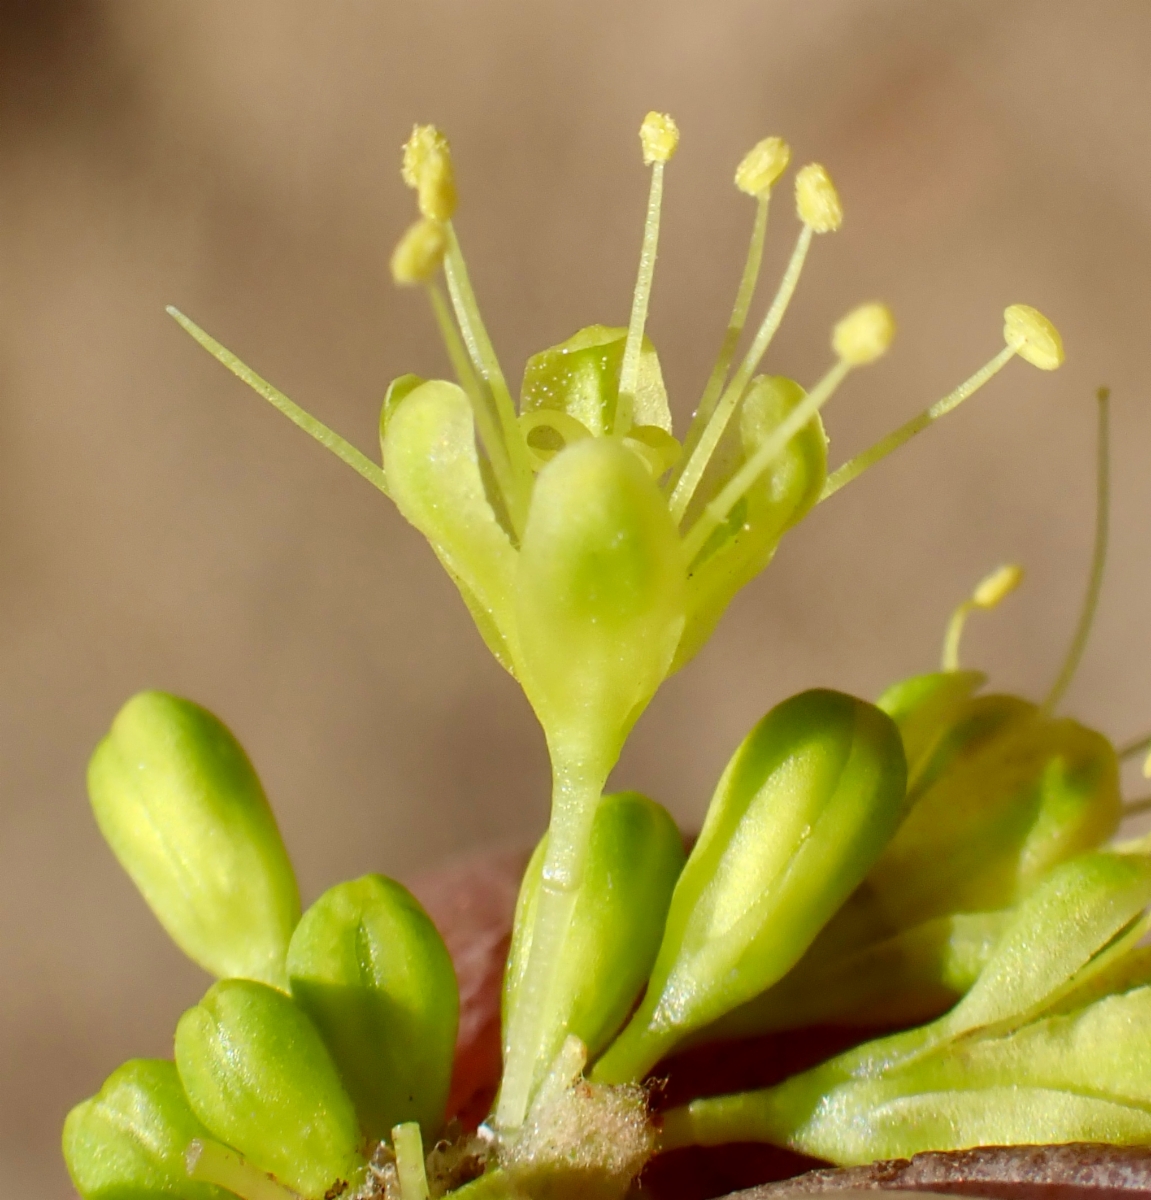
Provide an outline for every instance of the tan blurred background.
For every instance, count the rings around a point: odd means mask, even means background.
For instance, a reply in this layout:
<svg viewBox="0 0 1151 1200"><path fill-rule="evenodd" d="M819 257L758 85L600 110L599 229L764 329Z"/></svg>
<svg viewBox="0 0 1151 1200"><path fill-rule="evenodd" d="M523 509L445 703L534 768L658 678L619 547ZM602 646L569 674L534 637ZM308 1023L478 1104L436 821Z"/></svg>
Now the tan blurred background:
<svg viewBox="0 0 1151 1200"><path fill-rule="evenodd" d="M458 222L490 325L514 380L526 355L592 322L626 323L646 187L635 131L650 106L672 111L684 135L670 175L650 326L681 421L703 385L735 289L752 207L729 183L741 152L770 132L830 166L848 209L843 232L820 242L769 366L810 382L826 364L829 323L857 300L885 297L902 322L891 357L850 382L827 414L837 462L951 387L996 351L1003 305L1030 301L1060 324L1070 356L1056 377L1015 362L977 401L820 510L737 603L710 649L665 689L637 730L615 778L659 797L686 823L697 821L725 758L755 718L790 691L820 683L871 695L897 676L933 666L947 612L985 570L1007 559L1026 563L1029 583L998 615L973 621L965 650L1001 684L1037 695L1054 675L1082 594L1092 518L1093 387L1115 388L1115 506L1112 558L1098 628L1066 708L1123 740L1151 724L1151 415L1147 389L1151 259L1151 5L1145 0L572 0L328 0L0 0L0 1194L66 1196L56 1139L63 1114L125 1056L167 1054L175 1018L206 984L168 943L100 841L84 797L85 759L122 700L145 685L182 692L217 710L241 736L267 783L308 900L333 881L374 868L406 877L459 850L537 835L546 817L547 770L539 733L516 689L489 658L430 552L381 497L222 371L163 315L174 301L309 408L374 454L378 403L391 376L446 371L421 298L391 288L385 260L413 207L397 176L398 149L414 120L439 122L453 137L463 200ZM778 202L766 278L773 280L795 234L789 201Z"/></svg>

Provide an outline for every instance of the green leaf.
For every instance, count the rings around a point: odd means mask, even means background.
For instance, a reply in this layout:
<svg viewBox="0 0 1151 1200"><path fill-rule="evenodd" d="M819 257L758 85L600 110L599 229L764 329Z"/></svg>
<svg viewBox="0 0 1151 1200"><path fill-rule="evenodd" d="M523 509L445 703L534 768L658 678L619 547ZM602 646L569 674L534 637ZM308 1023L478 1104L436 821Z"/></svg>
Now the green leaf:
<svg viewBox="0 0 1151 1200"><path fill-rule="evenodd" d="M251 1164L271 1174L307 1200L321 1200L330 1189L344 1182L354 1187L366 1167L359 1151L361 1135L352 1101L344 1089L337 1070L315 1027L288 995L262 984L245 980L224 980L212 986L200 1003L182 1014L175 1035L175 1059L191 1109L216 1138L238 1150Z"/></svg>
<svg viewBox="0 0 1151 1200"><path fill-rule="evenodd" d="M544 1067L553 1060L569 1033L578 1036L594 1059L623 1025L651 970L658 949L673 888L685 861L682 839L673 819L661 806L636 792L624 792L603 797L596 810L584 879L559 957L560 969L549 996L549 1031L540 1058ZM546 834L530 860L521 886L504 986L504 1028L506 1040L528 962L547 841Z"/></svg>
<svg viewBox="0 0 1151 1200"><path fill-rule="evenodd" d="M185 1153L190 1141L207 1136L207 1131L188 1106L175 1065L169 1061L138 1059L126 1062L110 1075L98 1094L73 1108L64 1122L63 1154L74 1185L85 1200L232 1200L231 1194L211 1185L192 1181L186 1172Z"/></svg>
<svg viewBox="0 0 1151 1200"><path fill-rule="evenodd" d="M564 342L533 355L526 364L521 396L521 412L530 413L542 409L561 410L576 419L595 436L604 436L613 432L620 374L628 329L594 325L582 329ZM671 417L657 354L650 340L644 337L640 356L638 380L632 423L638 426L655 426L670 434L672 429Z"/></svg>
<svg viewBox="0 0 1151 1200"><path fill-rule="evenodd" d="M819 690L798 694L771 711L744 741L722 776L699 838L675 889L659 955L643 1002L627 1028L597 1066L594 1077L609 1083L641 1078L678 1040L729 1012L778 981L799 960L827 920L867 871L898 823L905 786L905 762L898 732L889 718L872 705L840 693Z"/></svg>
<svg viewBox="0 0 1151 1200"><path fill-rule="evenodd" d="M364 1134L377 1141L387 1137L395 1125L418 1121L425 1141L430 1146L441 1131L453 1064L459 1010L458 991L451 959L432 921L411 894L398 883L379 875L370 875L332 887L303 914L287 953L292 995L320 1031L354 1103Z"/></svg>
<svg viewBox="0 0 1151 1200"><path fill-rule="evenodd" d="M710 636L733 597L768 565L783 534L802 519L817 501L826 476L827 439L818 414L788 444L783 454L763 473L727 521L718 528L690 566L688 580L688 618L673 669L677 669L692 658ZM742 406L739 432L740 452L710 491L717 491L755 452L806 395L800 384L786 378L761 376L752 381Z"/></svg>
<svg viewBox="0 0 1151 1200"><path fill-rule="evenodd" d="M253 978L277 985L285 984L284 960L289 939L300 911L294 874L260 783L239 742L215 716L189 701L160 692L142 692L125 704L93 754L88 771L88 789L94 813L105 839L168 933L190 958L215 975Z"/></svg>

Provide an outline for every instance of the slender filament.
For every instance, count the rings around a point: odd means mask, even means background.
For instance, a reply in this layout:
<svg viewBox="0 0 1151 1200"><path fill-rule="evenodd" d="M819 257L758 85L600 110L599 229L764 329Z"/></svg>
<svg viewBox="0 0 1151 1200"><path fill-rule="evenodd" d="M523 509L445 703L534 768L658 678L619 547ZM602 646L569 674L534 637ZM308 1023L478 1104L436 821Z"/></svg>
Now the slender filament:
<svg viewBox="0 0 1151 1200"><path fill-rule="evenodd" d="M1094 545L1088 583L1078 623L1060 671L1042 706L1042 711L1048 715L1052 713L1065 693L1077 670L1091 632L1105 571L1108 544L1110 495L1109 404L1110 394L1108 388L1100 388L1097 393L1098 410L1096 480L1097 488Z"/></svg>
<svg viewBox="0 0 1151 1200"><path fill-rule="evenodd" d="M189 335L230 371L317 441L331 451L382 492L387 495L385 474L381 468L345 439L312 416L246 365L235 355L174 307L168 306L167 311Z"/></svg>
<svg viewBox="0 0 1151 1200"><path fill-rule="evenodd" d="M969 599L957 606L950 619L945 636L941 662L941 669L948 672L957 671L959 667L959 651L963 630L968 616L977 606L973 600Z"/></svg>
<svg viewBox="0 0 1151 1200"><path fill-rule="evenodd" d="M657 161L652 164L651 181L638 271L621 368L614 425L614 432L621 437L629 430L633 422L643 338L651 292L658 245L665 162Z"/></svg>
<svg viewBox="0 0 1151 1200"><path fill-rule="evenodd" d="M740 337L744 328L757 283L763 255L767 226L770 192L766 192L757 198L756 212L748 251L735 301L718 355L687 433L684 444L684 465L701 436L720 396Z"/></svg>
<svg viewBox="0 0 1151 1200"><path fill-rule="evenodd" d="M772 432L704 509L684 538L684 551L687 562L692 562L714 530L725 520L732 509L758 479L784 451L792 438L799 433L829 399L852 368L846 361L839 359L812 390Z"/></svg>
<svg viewBox="0 0 1151 1200"><path fill-rule="evenodd" d="M480 406L484 404L480 381L464 346L447 301L437 282L431 281L426 288L436 322L454 371L460 384L472 400L478 423Z"/></svg>
<svg viewBox="0 0 1151 1200"><path fill-rule="evenodd" d="M1116 753L1121 762L1134 757L1151 753L1151 733L1146 733L1118 748Z"/></svg>
<svg viewBox="0 0 1151 1200"><path fill-rule="evenodd" d="M1015 351L1006 345L996 356L956 389L840 467L827 478L819 500L823 501L943 416L951 412L986 383L1014 357Z"/></svg>
<svg viewBox="0 0 1151 1200"><path fill-rule="evenodd" d="M776 294L737 372L722 394L683 470L672 492L669 507L674 520L678 522L682 520L710 460L739 402L781 323L799 280L813 234L811 226L804 224Z"/></svg>
<svg viewBox="0 0 1151 1200"><path fill-rule="evenodd" d="M216 1185L246 1200L298 1200L296 1194L250 1164L235 1151L210 1139L195 1139L189 1145L186 1152L186 1169L190 1179Z"/></svg>
<svg viewBox="0 0 1151 1200"><path fill-rule="evenodd" d="M452 303L465 345L479 375L486 382L488 397L494 418L485 422L494 440L488 443L481 425L480 432L517 536L522 534L530 498L532 475L526 444L518 424L515 406L491 341L483 322L454 227L448 222L444 268Z"/></svg>
<svg viewBox="0 0 1151 1200"><path fill-rule="evenodd" d="M1124 801L1122 809L1122 814L1124 818L1143 813L1151 810L1151 796L1128 801Z"/></svg>

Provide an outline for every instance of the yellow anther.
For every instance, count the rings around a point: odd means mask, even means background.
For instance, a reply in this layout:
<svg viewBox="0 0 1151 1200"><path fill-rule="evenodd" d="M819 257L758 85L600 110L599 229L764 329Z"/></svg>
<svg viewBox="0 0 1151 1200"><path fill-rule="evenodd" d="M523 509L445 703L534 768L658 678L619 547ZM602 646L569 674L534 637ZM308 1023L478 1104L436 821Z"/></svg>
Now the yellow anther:
<svg viewBox="0 0 1151 1200"><path fill-rule="evenodd" d="M841 319L834 328L832 346L837 356L844 362L854 367L869 364L883 355L890 346L896 331L895 321L889 307L880 303L869 303L858 307Z"/></svg>
<svg viewBox="0 0 1151 1200"><path fill-rule="evenodd" d="M645 165L668 162L674 154L678 145L679 135L678 127L670 115L653 111L646 114L639 133Z"/></svg>
<svg viewBox="0 0 1151 1200"><path fill-rule="evenodd" d="M443 223L424 217L410 226L397 245L391 258L391 270L394 281L401 286L427 282L434 277L442 262L446 247L446 237Z"/></svg>
<svg viewBox="0 0 1151 1200"><path fill-rule="evenodd" d="M1007 345L1025 360L1041 370L1056 370L1064 362L1064 351L1061 336L1053 324L1041 313L1031 306L1016 304L1008 307L1004 313L1004 339Z"/></svg>
<svg viewBox="0 0 1151 1200"><path fill-rule="evenodd" d="M1020 585L1024 576L1023 568L1016 564L1007 564L998 568L983 579L973 591L971 598L973 604L982 609L989 610L994 608Z"/></svg>
<svg viewBox="0 0 1151 1200"><path fill-rule="evenodd" d="M841 225L843 217L842 205L836 189L822 164L812 163L802 168L797 175L795 185L797 211L800 219L819 234L837 230Z"/></svg>
<svg viewBox="0 0 1151 1200"><path fill-rule="evenodd" d="M1143 764L1142 771L1144 778L1151 778L1151 752L1149 752Z"/></svg>
<svg viewBox="0 0 1151 1200"><path fill-rule="evenodd" d="M434 125L416 125L404 147L401 173L404 183L417 191L418 206L422 216L441 222L450 220L456 208L456 194L450 149L447 139Z"/></svg>
<svg viewBox="0 0 1151 1200"><path fill-rule="evenodd" d="M737 168L735 175L735 184L740 190L749 195L758 197L767 194L789 166L791 154L790 146L780 137L768 137L756 144L744 157Z"/></svg>

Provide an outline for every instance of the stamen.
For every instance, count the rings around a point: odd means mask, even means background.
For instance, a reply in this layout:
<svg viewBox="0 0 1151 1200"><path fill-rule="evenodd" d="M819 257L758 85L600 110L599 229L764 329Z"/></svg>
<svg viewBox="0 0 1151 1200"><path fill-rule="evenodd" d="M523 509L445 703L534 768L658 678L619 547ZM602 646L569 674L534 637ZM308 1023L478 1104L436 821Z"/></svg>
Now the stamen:
<svg viewBox="0 0 1151 1200"><path fill-rule="evenodd" d="M434 281L428 283L426 289L436 322L447 352L460 384L469 395L478 421L480 410L489 411L482 399L482 386L464 347L451 311L440 287Z"/></svg>
<svg viewBox="0 0 1151 1200"><path fill-rule="evenodd" d="M187 1173L190 1179L221 1187L245 1200L298 1200L297 1195L245 1160L235 1151L221 1144L208 1139L195 1139L188 1145L185 1157Z"/></svg>
<svg viewBox="0 0 1151 1200"><path fill-rule="evenodd" d="M1079 621L1059 674L1042 706L1043 714L1051 715L1072 680L1079 665L1091 631L1103 580L1108 546L1110 493L1109 410L1110 390L1102 386L1097 392L1098 412L1096 480L1097 485L1096 516L1093 553L1089 578Z"/></svg>
<svg viewBox="0 0 1151 1200"><path fill-rule="evenodd" d="M1009 564L1000 567L982 580L977 586L970 597L957 606L950 620L945 637L941 663L942 671L955 671L959 670L959 651L962 634L968 615L976 609L991 610L1017 588L1023 579L1023 570L1019 565Z"/></svg>
<svg viewBox="0 0 1151 1200"><path fill-rule="evenodd" d="M419 1123L412 1121L395 1126L392 1130L392 1141L396 1159L396 1168L402 1200L429 1200L429 1193L421 1133Z"/></svg>
<svg viewBox="0 0 1151 1200"><path fill-rule="evenodd" d="M407 230L394 250L390 263L391 271L395 282L402 286L430 282L442 263L446 247L446 238L442 223L425 217L416 222Z"/></svg>
<svg viewBox="0 0 1151 1200"><path fill-rule="evenodd" d="M685 454L690 455L698 442L719 398L748 315L762 262L771 189L785 170L790 160L790 149L782 139L773 137L762 140L741 161L735 175L736 187L757 199L757 206L750 243L735 301L718 355L685 439Z"/></svg>
<svg viewBox="0 0 1151 1200"><path fill-rule="evenodd" d="M951 412L983 386L1017 354L1040 369L1052 370L1063 362L1062 342L1056 328L1037 310L1025 305L1011 305L1004 312L1004 349L952 392L840 467L827 478L820 499L821 503L940 418Z"/></svg>
<svg viewBox="0 0 1151 1200"><path fill-rule="evenodd" d="M735 410L781 323L799 280L813 234L835 231L842 220L842 205L825 169L817 164L810 164L800 171L796 180L796 201L798 213L804 224L776 294L736 374L724 392L697 441L671 494L669 508L674 520L681 521Z"/></svg>
<svg viewBox="0 0 1151 1200"><path fill-rule="evenodd" d="M877 302L861 306L845 316L834 328L832 342L838 360L812 390L773 431L705 508L684 539L685 560L690 564L703 547L713 530L726 520L733 507L784 450L789 442L815 415L828 400L853 368L869 364L886 352L895 333L895 323L889 309Z"/></svg>
<svg viewBox="0 0 1151 1200"><path fill-rule="evenodd" d="M350 443L297 405L275 387L258 375L231 352L173 306L168 306L166 310L189 335L230 371L317 441L331 451L382 492L388 494L384 470Z"/></svg>
<svg viewBox="0 0 1151 1200"><path fill-rule="evenodd" d="M678 142L678 129L670 116L650 111L644 120L640 132L644 163L653 167L639 265L627 335L622 361L613 432L622 437L631 426L638 383L640 356L650 297L658 244L664 168L675 152Z"/></svg>
<svg viewBox="0 0 1151 1200"><path fill-rule="evenodd" d="M401 175L405 184L417 191L417 204L423 217L445 223L453 216L457 200L454 181L454 173L449 144L446 138L434 125L416 125L403 150Z"/></svg>

